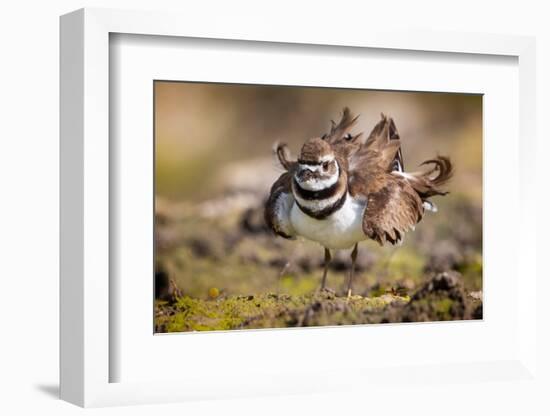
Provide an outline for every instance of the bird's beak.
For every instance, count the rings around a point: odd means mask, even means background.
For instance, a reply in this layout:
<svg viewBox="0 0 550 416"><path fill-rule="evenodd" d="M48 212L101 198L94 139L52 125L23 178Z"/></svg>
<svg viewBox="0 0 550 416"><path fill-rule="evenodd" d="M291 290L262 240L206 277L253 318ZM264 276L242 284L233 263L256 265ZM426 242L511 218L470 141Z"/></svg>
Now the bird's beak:
<svg viewBox="0 0 550 416"><path fill-rule="evenodd" d="M309 180L313 179L314 176L313 171L310 170L306 168L304 168L298 172L297 177L298 181L302 182L306 182Z"/></svg>

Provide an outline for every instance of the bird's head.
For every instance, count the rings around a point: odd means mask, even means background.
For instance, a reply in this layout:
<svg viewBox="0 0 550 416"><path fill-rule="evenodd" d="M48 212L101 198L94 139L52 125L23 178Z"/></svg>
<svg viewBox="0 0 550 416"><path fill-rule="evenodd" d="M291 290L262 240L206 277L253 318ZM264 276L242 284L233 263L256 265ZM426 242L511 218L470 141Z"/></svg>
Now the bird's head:
<svg viewBox="0 0 550 416"><path fill-rule="evenodd" d="M330 187L337 183L341 172L341 168L331 145L321 138L314 138L308 140L302 147L294 175L294 179L297 185L302 189L308 191L319 191Z"/></svg>

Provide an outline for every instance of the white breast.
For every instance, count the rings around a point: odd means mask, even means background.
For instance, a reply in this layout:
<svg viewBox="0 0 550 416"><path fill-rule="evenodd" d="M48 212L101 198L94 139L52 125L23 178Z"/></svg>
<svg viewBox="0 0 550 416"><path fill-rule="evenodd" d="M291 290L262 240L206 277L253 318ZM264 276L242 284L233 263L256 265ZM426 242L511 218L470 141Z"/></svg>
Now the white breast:
<svg viewBox="0 0 550 416"><path fill-rule="evenodd" d="M350 248L356 243L366 239L362 226L363 215L366 207L366 203L353 198L348 194L344 205L338 210L326 218L319 220L313 218L303 213L295 203L291 209L290 218L293 227L297 234L305 238L319 243L325 247L331 249L345 249Z"/></svg>

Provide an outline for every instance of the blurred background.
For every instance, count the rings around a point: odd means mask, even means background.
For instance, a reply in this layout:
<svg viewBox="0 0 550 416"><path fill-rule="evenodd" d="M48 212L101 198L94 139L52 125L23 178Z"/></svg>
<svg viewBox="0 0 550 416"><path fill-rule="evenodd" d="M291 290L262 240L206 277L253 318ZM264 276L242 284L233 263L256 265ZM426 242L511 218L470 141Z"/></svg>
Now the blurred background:
<svg viewBox="0 0 550 416"><path fill-rule="evenodd" d="M329 130L331 118L337 122L345 105L361 117L355 131L370 132L383 112L394 118L402 140L405 170L415 171L421 162L438 154L450 156L455 166L455 177L448 186L449 195L432 199L440 209L436 214L427 213L415 232L407 234L402 247L380 247L372 241L361 242L354 291L364 296L379 296L388 292L411 293L432 275L440 271L453 270L460 273L468 290L474 292L482 289L482 95L405 92L297 87L191 83L156 81L155 86L156 210L156 297L167 300L175 292L197 299L209 299L232 295L251 295L261 293L282 293L298 295L314 291L320 283L323 258L323 247L307 241L288 241L270 234L263 223L263 203L273 182L282 172L271 152L275 141L287 142L295 157L305 139L321 135ZM327 285L338 292L343 288L349 264L349 252L335 253Z"/></svg>

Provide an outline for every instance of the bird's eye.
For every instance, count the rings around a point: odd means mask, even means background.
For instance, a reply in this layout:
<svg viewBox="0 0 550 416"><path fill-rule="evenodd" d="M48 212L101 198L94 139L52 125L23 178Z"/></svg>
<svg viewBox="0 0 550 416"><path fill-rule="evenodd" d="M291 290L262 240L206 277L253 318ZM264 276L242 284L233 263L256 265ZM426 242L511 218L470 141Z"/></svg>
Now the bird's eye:
<svg viewBox="0 0 550 416"><path fill-rule="evenodd" d="M347 133L344 137L344 139L348 141L352 139L352 135L349 133Z"/></svg>
<svg viewBox="0 0 550 416"><path fill-rule="evenodd" d="M329 166L329 162L324 162L322 165L324 171L327 171Z"/></svg>

